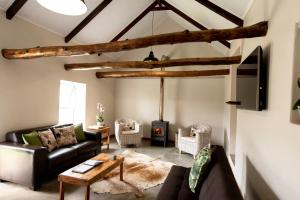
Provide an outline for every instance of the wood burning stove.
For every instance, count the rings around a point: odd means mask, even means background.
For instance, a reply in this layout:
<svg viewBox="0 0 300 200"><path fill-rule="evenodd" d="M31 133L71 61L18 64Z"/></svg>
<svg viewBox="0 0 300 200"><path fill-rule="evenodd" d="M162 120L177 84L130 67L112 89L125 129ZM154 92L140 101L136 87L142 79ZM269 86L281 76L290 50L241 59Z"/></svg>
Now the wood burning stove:
<svg viewBox="0 0 300 200"><path fill-rule="evenodd" d="M162 77L160 80L160 99L159 116L159 120L153 121L152 120L151 134L151 145L155 145L162 146L166 147L168 144L169 125L169 122L163 120L164 102L164 80Z"/></svg>
<svg viewBox="0 0 300 200"><path fill-rule="evenodd" d="M168 144L168 139L169 127L169 123L168 121L164 121L159 120L155 121L152 121L151 136L151 145L164 146L165 148Z"/></svg>

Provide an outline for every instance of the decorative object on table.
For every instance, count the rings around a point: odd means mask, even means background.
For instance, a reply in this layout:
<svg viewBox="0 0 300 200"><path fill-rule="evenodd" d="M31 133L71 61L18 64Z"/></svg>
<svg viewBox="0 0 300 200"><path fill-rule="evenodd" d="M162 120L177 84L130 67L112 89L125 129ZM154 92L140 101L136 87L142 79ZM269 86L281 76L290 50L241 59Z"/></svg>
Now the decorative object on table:
<svg viewBox="0 0 300 200"><path fill-rule="evenodd" d="M120 170L116 169L108 174L104 179L97 182L92 185L91 186L92 191L96 193L105 193L118 194L134 192L137 197L143 197L143 190L156 186L163 183L169 172L174 163L172 163L160 160L160 157L154 158L143 154L137 153L131 150L125 150L121 155L125 157L124 164L124 174L125 180L120 182L119 177L119 171Z"/></svg>
<svg viewBox="0 0 300 200"><path fill-rule="evenodd" d="M143 137L143 128L142 124L134 120L130 119L121 119L115 121L115 136L117 141L120 146L133 145L140 145L142 137Z"/></svg>
<svg viewBox="0 0 300 200"><path fill-rule="evenodd" d="M96 122L98 127L103 127L105 125L104 122L104 116L103 118L104 110L104 106L100 103L98 101L97 106L97 110L98 114L96 116Z"/></svg>
<svg viewBox="0 0 300 200"><path fill-rule="evenodd" d="M209 145L210 145L211 135L212 129L210 125L201 123L197 123L185 129L181 128L178 129L178 143L179 153L181 153L181 151L192 154L194 158L195 158L198 153L204 146Z"/></svg>

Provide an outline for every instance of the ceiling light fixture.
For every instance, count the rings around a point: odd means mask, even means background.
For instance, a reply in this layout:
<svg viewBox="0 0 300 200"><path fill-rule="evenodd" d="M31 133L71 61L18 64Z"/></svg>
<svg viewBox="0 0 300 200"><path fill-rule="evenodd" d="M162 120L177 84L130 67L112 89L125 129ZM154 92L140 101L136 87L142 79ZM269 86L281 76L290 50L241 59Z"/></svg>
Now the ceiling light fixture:
<svg viewBox="0 0 300 200"><path fill-rule="evenodd" d="M85 0L37 0L38 3L49 10L60 14L67 15L75 16L84 14L87 10L87 7L84 1Z"/></svg>
<svg viewBox="0 0 300 200"><path fill-rule="evenodd" d="M152 61L158 61L158 60L154 55L153 50L152 52L152 47L151 45L151 50L148 56L149 57L147 57L143 60L147 62ZM154 24L153 26L154 22L154 11L152 11L152 37L153 35L153 28Z"/></svg>

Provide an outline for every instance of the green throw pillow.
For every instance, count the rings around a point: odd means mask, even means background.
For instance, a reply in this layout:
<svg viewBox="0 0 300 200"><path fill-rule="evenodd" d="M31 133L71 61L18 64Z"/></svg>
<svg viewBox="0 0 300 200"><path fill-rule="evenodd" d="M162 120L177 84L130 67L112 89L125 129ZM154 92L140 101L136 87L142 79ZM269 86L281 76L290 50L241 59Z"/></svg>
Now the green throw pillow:
<svg viewBox="0 0 300 200"><path fill-rule="evenodd" d="M81 124L77 125L75 125L75 132L77 141L82 142L80 141L85 141L86 139L85 135L83 131L83 125Z"/></svg>
<svg viewBox="0 0 300 200"><path fill-rule="evenodd" d="M41 141L37 132L35 131L32 132L27 134L22 134L22 137L25 144L27 144L37 146L43 146L42 142Z"/></svg>
<svg viewBox="0 0 300 200"><path fill-rule="evenodd" d="M202 148L196 157L196 158L190 172L189 177L189 186L192 192L195 193L195 189L197 185L197 183L201 181L202 180L209 162L210 162L211 158L211 151L208 146L204 146L206 147Z"/></svg>

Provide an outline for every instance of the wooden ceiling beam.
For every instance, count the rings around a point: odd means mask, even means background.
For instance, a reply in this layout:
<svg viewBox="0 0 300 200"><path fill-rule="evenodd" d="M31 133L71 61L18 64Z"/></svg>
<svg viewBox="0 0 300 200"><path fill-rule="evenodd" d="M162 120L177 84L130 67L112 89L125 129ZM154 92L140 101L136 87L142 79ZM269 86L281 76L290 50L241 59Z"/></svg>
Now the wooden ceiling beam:
<svg viewBox="0 0 300 200"><path fill-rule="evenodd" d="M196 0L196 1L212 11L219 15L220 15L233 23L239 26L243 26L244 20L236 16L222 8L213 3L208 0Z"/></svg>
<svg viewBox="0 0 300 200"><path fill-rule="evenodd" d="M6 14L6 18L10 20L14 17L17 13L24 5L27 1L28 0L15 0L9 8L7 9Z"/></svg>
<svg viewBox="0 0 300 200"><path fill-rule="evenodd" d="M118 40L124 35L134 26L145 16L151 11L154 9L157 4L156 0L155 2L154 2L150 5L140 14L129 24L119 33L110 41L113 42Z"/></svg>
<svg viewBox="0 0 300 200"><path fill-rule="evenodd" d="M86 63L82 63L64 64L65 70L83 70L104 69L108 69L106 68L115 69L131 69L135 68L140 69L150 69L170 67L183 66L191 66L196 65L194 66L207 65L224 65L239 64L241 61L241 56L234 56L232 57L219 57L197 58L190 58L176 59L160 61L145 62L143 61L130 61L108 62Z"/></svg>
<svg viewBox="0 0 300 200"><path fill-rule="evenodd" d="M87 55L99 53L110 52L117 52L124 51L158 45L175 44L181 43L198 42L202 42L221 41L248 38L261 37L266 35L268 30L268 21L264 21L247 27L239 27L231 29L216 29L201 31L187 31L163 34L145 37L141 38L118 41L107 43L103 43L87 45L61 46L36 47L32 48L18 49L2 49L2 54L4 58L11 59L27 59L43 57Z"/></svg>
<svg viewBox="0 0 300 200"><path fill-rule="evenodd" d="M151 10L153 11L162 11L171 10L169 8L165 7L156 7Z"/></svg>
<svg viewBox="0 0 300 200"><path fill-rule="evenodd" d="M193 25L201 30L208 30L208 28L204 26L187 15L183 12L178 9L170 4L164 0L160 1L168 8L181 17ZM230 43L227 41L218 41L227 47L230 48Z"/></svg>
<svg viewBox="0 0 300 200"><path fill-rule="evenodd" d="M65 38L65 42L67 43L81 31L89 22L93 19L105 8L113 1L111 0L103 0L86 18L70 32Z"/></svg>
<svg viewBox="0 0 300 200"><path fill-rule="evenodd" d="M221 69L217 70L211 70L191 71L122 71L102 72L96 72L96 77L99 78L130 78L147 77L151 78L160 77L172 77L170 78L179 77L189 77L210 76L227 75L230 73L229 69Z"/></svg>

